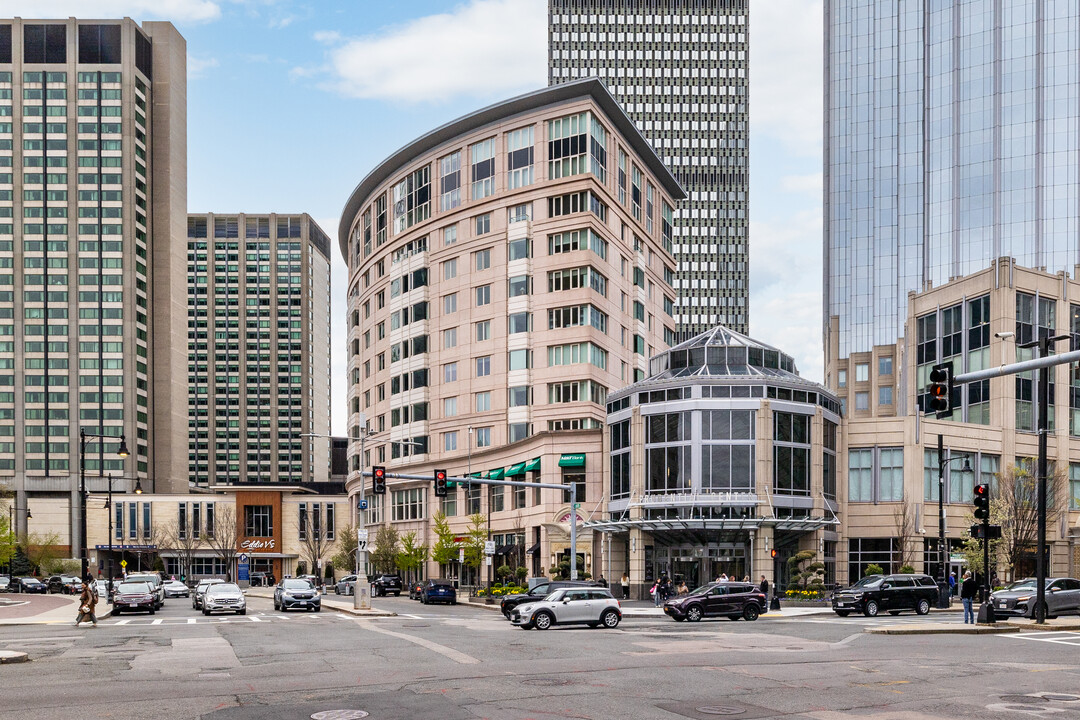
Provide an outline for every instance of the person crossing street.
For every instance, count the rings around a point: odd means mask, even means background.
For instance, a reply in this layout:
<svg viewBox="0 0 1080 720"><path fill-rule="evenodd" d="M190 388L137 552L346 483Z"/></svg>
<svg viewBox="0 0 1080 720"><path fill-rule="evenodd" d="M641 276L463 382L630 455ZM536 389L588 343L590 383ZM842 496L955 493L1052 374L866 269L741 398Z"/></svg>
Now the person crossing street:
<svg viewBox="0 0 1080 720"><path fill-rule="evenodd" d="M90 621L95 629L98 625L95 610L98 598L94 590L94 584L91 577L87 576L84 581L83 588L79 601L79 612L74 624L77 628L83 621Z"/></svg>

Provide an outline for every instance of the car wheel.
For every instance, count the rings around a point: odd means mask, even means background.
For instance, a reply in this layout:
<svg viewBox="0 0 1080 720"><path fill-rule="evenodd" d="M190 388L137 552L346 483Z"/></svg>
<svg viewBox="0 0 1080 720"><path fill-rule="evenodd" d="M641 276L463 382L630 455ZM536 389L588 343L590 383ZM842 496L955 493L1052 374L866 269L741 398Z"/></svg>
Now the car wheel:
<svg viewBox="0 0 1080 720"><path fill-rule="evenodd" d="M275 600L273 603L274 610L276 611L280 610L280 606L278 602Z"/></svg>
<svg viewBox="0 0 1080 720"><path fill-rule="evenodd" d="M876 617L879 611L879 607L877 601L873 600L867 600L864 606L864 615L868 617Z"/></svg>
<svg viewBox="0 0 1080 720"><path fill-rule="evenodd" d="M745 607L743 614L744 619L748 621L756 621L760 614L759 607L755 604L750 604Z"/></svg>
<svg viewBox="0 0 1080 720"><path fill-rule="evenodd" d="M916 610L917 615L926 615L930 612L930 607L929 602L925 599L920 599L917 605Z"/></svg>
<svg viewBox="0 0 1080 720"><path fill-rule="evenodd" d="M149 613L151 616L155 614L156 613L155 609L151 608L149 611Z"/></svg>
<svg viewBox="0 0 1080 720"><path fill-rule="evenodd" d="M241 609L237 611L237 614L240 615L246 615L246 607L245 609Z"/></svg>
<svg viewBox="0 0 1080 720"><path fill-rule="evenodd" d="M554 618L550 613L542 611L536 614L534 618L533 623L538 630L546 630L550 628L553 623Z"/></svg>
<svg viewBox="0 0 1080 720"><path fill-rule="evenodd" d="M703 616L703 609L698 605L693 605L686 610L686 619L691 622L697 622L701 620Z"/></svg>
<svg viewBox="0 0 1080 720"><path fill-rule="evenodd" d="M210 610L206 608L205 607L202 611L202 614L205 616L210 616Z"/></svg>
<svg viewBox="0 0 1080 720"><path fill-rule="evenodd" d="M321 605L320 605L313 608L313 611L317 613L320 612L321 612Z"/></svg>
<svg viewBox="0 0 1080 720"><path fill-rule="evenodd" d="M619 614L614 610L609 608L602 613L601 618L601 623L605 628L610 629L617 628L621 620Z"/></svg>
<svg viewBox="0 0 1080 720"><path fill-rule="evenodd" d="M335 595L340 595L340 588L337 586L335 586Z"/></svg>
<svg viewBox="0 0 1080 720"><path fill-rule="evenodd" d="M850 613L850 611L842 610L839 610L835 611L838 616L843 617L847 617Z"/></svg>
<svg viewBox="0 0 1080 720"><path fill-rule="evenodd" d="M450 603L452 605L456 605L457 603L456 598L455 600L451 600Z"/></svg>

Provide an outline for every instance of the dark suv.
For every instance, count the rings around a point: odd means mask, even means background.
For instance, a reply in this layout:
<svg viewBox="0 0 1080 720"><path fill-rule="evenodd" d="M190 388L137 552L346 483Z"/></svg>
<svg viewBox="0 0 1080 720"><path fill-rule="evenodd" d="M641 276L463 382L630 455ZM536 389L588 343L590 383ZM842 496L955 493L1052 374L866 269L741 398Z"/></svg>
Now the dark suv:
<svg viewBox="0 0 1080 720"><path fill-rule="evenodd" d="M687 620L693 622L699 621L704 617L727 617L732 620L743 618L749 621L754 621L766 610L767 598L756 585L741 583L720 582L707 584L692 591L686 595L668 600L664 605L664 613L678 621Z"/></svg>
<svg viewBox="0 0 1080 720"><path fill-rule="evenodd" d="M503 615L509 619L513 609L524 602L535 602L541 600L555 590L574 587L601 587L600 583L592 581L577 581L563 580L553 581L549 580L540 583L525 593L508 595L503 597L500 602L500 608Z"/></svg>
<svg viewBox="0 0 1080 720"><path fill-rule="evenodd" d="M379 575L371 583L372 591L372 595L377 596L385 596L391 592L396 596L400 596L404 588L403 582L400 576L394 575Z"/></svg>
<svg viewBox="0 0 1080 720"><path fill-rule="evenodd" d="M905 610L913 610L920 615L928 614L932 603L936 601L938 594L937 584L932 577L919 574L893 574L888 576L878 575L865 576L850 588L837 591L832 597L832 609L840 616L846 616L853 612L860 612L869 617L877 616L882 609L895 616Z"/></svg>

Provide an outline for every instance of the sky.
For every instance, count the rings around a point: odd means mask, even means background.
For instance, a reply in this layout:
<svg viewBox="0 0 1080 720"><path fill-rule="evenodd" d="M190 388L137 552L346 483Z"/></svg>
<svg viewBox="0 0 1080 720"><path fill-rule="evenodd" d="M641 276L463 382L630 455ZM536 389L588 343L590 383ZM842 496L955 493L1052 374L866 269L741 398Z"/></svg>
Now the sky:
<svg viewBox="0 0 1080 720"><path fill-rule="evenodd" d="M336 242L340 213L351 191L371 169L401 146L436 127L479 108L546 85L546 0L469 0L459 3L421 0L0 0L0 15L30 18L116 18L171 21L186 39L188 55L188 203L190 212L308 212ZM750 9L750 336L790 353L803 377L820 382L823 377L822 324L822 0L753 0ZM346 265L332 242L332 433L346 435Z"/></svg>

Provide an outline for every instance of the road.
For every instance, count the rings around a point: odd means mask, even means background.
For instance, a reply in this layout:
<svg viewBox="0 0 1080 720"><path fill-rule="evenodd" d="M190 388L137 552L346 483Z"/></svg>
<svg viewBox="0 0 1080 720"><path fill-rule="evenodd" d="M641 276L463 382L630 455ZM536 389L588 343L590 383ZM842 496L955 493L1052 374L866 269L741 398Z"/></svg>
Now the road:
<svg viewBox="0 0 1080 720"><path fill-rule="evenodd" d="M0 666L0 718L54 718L74 715L80 718L203 718L217 720L307 718L331 710L360 710L375 720L397 718L449 720L583 718L678 719L743 718L1015 718L1080 716L1080 633L886 636L863 633L864 627L927 621L907 616L869 619L814 615L797 618L676 623L665 618L628 617L618 629L556 628L545 632L519 630L487 608L422 605L404 598L378 598L375 606L400 613L396 617L359 619L339 613L275 613L270 600L250 597L248 615L203 617L183 599L170 599L158 614L104 619L98 629L51 625L0 627L0 649L29 652L32 663ZM930 615L930 622L957 622L957 616Z"/></svg>

